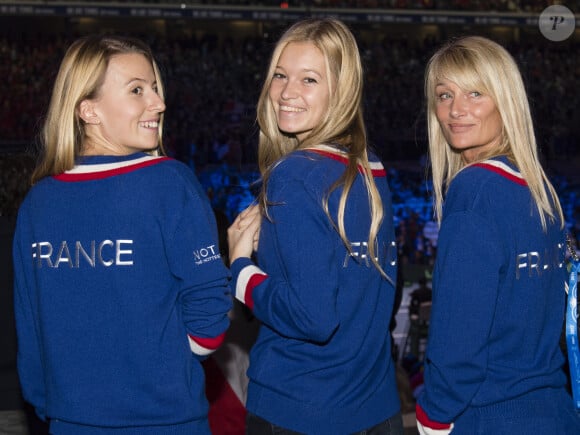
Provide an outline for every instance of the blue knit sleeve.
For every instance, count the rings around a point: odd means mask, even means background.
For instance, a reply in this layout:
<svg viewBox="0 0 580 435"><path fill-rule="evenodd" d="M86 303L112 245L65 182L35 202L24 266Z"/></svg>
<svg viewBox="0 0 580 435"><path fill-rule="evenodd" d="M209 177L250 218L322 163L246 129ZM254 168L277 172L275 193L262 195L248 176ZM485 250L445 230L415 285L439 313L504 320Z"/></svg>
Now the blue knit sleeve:
<svg viewBox="0 0 580 435"><path fill-rule="evenodd" d="M31 253L31 243L29 239L25 215L25 205L21 209L13 246L15 316L18 338L18 350L17 361L19 378L24 399L33 405L38 416L44 420L46 409L46 396L44 371L42 361L42 356L37 319L38 305L34 296L34 288L32 266L30 259Z"/></svg>
<svg viewBox="0 0 580 435"><path fill-rule="evenodd" d="M498 287L503 259L497 232L489 221L473 210L466 209L445 215L440 231L437 257L433 282L433 303L425 367L425 388L417 403L432 421L451 423L468 406L485 378L488 361L488 342L498 296Z"/></svg>
<svg viewBox="0 0 580 435"><path fill-rule="evenodd" d="M268 198L272 205L269 209L271 220L263 219L258 256L260 268L263 264L268 276L254 282L251 299L255 315L263 322L283 336L316 342L323 342L329 339L338 326L338 319L335 307L338 288L337 265L341 263L345 252L336 233L322 207L321 196L306 186L304 181L291 178L280 177L272 179L269 187ZM338 247L342 247L340 254Z"/></svg>
<svg viewBox="0 0 580 435"><path fill-rule="evenodd" d="M229 283L230 275L220 255L216 221L208 200L202 192L192 175L187 174L182 186L177 183L174 191L170 194L173 198L173 208L168 212L177 217L166 229L168 236L165 248L169 259L172 272L179 278L180 287L178 291L181 310L191 349L197 356L204 357L216 350L224 340L226 331L229 325L228 313L232 306L232 301Z"/></svg>

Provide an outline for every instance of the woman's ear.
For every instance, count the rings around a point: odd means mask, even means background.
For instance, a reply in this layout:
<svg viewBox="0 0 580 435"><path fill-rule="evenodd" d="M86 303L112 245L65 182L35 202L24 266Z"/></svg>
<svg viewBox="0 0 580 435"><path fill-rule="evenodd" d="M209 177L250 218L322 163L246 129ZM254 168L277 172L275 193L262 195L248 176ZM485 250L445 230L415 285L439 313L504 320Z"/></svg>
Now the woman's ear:
<svg viewBox="0 0 580 435"><path fill-rule="evenodd" d="M100 120L94 109L94 105L91 100L85 99L80 103L79 108L79 115L82 120L87 124L100 124Z"/></svg>

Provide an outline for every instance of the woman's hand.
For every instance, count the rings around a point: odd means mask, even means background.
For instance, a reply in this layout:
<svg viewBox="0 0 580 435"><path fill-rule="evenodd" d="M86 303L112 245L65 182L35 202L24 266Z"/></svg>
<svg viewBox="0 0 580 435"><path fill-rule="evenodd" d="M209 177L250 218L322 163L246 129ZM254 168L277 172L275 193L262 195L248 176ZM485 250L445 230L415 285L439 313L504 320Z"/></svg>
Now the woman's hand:
<svg viewBox="0 0 580 435"><path fill-rule="evenodd" d="M252 253L257 250L259 238L259 234L261 222L261 215L259 205L254 205L249 207L240 213L232 224L228 229L229 260L231 265L237 258L244 257L251 257Z"/></svg>

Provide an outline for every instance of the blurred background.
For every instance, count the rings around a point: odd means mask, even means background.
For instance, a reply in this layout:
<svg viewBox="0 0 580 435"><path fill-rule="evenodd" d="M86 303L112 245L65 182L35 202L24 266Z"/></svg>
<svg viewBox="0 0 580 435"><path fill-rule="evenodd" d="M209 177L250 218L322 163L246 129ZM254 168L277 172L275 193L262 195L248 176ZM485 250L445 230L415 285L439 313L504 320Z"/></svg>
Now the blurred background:
<svg viewBox="0 0 580 435"><path fill-rule="evenodd" d="M65 49L72 40L81 35L96 32L126 33L141 37L151 45L162 69L167 91L167 106L164 143L170 155L189 164L198 174L208 189L215 207L223 210L230 219L251 199L250 184L256 180L257 126L255 122L255 107L273 44L288 25L305 16L333 15L347 22L358 39L366 74L364 108L370 143L391 170L397 218L406 219L411 208L422 222L431 218L428 179L425 175L426 145L423 90L423 73L427 59L445 40L459 35L476 34L487 36L505 45L520 64L527 85L543 159L550 174L560 186L570 229L574 230L578 211L579 125L579 29L564 41L551 42L539 31L538 16L550 5L561 3L574 13L580 10L580 1L558 2L539 0L314 0L308 1L186 0L181 2L153 0L131 1L0 1L0 74L2 88L0 106L0 155L24 153L33 158L36 152L37 136L47 105L53 80Z"/></svg>

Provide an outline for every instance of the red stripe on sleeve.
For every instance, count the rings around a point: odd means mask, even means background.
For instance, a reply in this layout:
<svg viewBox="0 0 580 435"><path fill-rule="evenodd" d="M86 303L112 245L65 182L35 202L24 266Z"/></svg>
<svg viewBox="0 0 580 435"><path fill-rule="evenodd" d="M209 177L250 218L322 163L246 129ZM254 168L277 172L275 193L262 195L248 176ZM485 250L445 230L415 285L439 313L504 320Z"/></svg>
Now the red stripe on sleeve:
<svg viewBox="0 0 580 435"><path fill-rule="evenodd" d="M255 274L248 280L247 288L244 297L246 307L247 305L251 309L253 309L254 303L253 298L252 300L252 295L254 288L261 284L261 283L267 279L267 275L261 274Z"/></svg>
<svg viewBox="0 0 580 435"><path fill-rule="evenodd" d="M443 423L437 422L430 420L425 412L417 402L416 407L416 418L422 425L431 429L437 430L441 430L450 429L451 425L450 423Z"/></svg>
<svg viewBox="0 0 580 435"><path fill-rule="evenodd" d="M220 335L216 337L211 337L205 338L193 336L189 334L187 335L200 346L207 349L211 350L215 350L221 346L225 339L225 332Z"/></svg>

